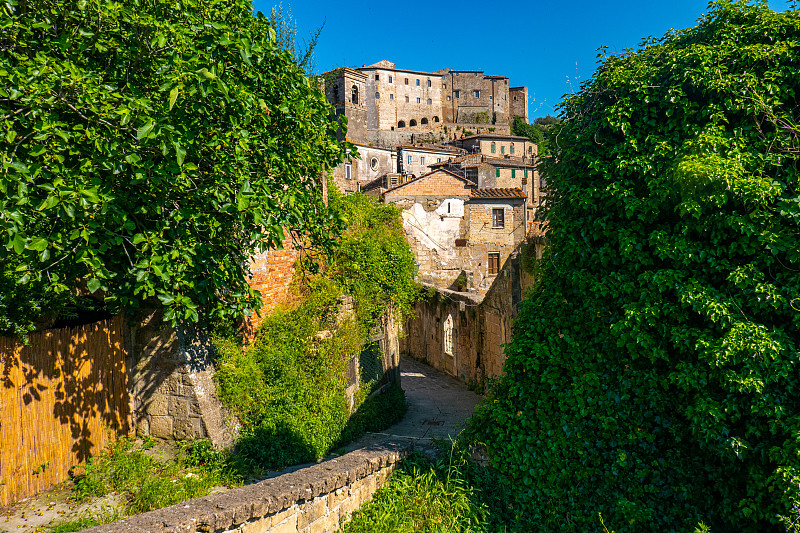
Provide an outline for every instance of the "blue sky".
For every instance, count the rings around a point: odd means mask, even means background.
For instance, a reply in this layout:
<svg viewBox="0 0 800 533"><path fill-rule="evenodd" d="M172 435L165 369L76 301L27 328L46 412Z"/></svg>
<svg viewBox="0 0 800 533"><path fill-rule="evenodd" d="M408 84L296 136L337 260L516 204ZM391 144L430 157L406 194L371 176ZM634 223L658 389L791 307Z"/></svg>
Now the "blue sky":
<svg viewBox="0 0 800 533"><path fill-rule="evenodd" d="M539 1L501 2L467 0L460 2L393 2L354 0L342 2L324 2L317 0L283 1L284 9L289 8L296 23L298 40L302 42L314 30L325 23L316 51L315 71L322 72L341 66L357 67L386 59L396 63L397 68L431 71L446 67L467 70L484 70L487 74L509 76L511 86L525 85L529 88L529 111L531 119L555 113L554 109L564 93L578 91L581 82L591 77L596 65L597 48L604 44L612 54L636 46L646 36L661 36L669 30L694 26L701 15L707 12L707 2L703 0L632 0L552 2ZM268 14L276 2L254 0L254 8ZM770 8L781 11L787 8L785 0L769 0Z"/></svg>

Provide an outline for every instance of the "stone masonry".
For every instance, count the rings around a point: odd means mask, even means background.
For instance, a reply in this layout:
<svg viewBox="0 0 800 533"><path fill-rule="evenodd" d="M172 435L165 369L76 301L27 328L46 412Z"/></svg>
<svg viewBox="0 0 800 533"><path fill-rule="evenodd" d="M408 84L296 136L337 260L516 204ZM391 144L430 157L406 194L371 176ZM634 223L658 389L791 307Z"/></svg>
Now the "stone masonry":
<svg viewBox="0 0 800 533"><path fill-rule="evenodd" d="M184 325L176 329L163 321L161 311L146 308L133 317L128 333L128 366L131 370L130 383L132 422L137 434L173 440L190 440L196 438L208 438L219 445L226 446L232 442L237 430L237 424L216 396L212 364L213 348L207 335L194 325Z"/></svg>
<svg viewBox="0 0 800 533"><path fill-rule="evenodd" d="M341 457L253 484L197 499L86 530L87 533L175 533L179 532L256 533L329 533L337 530L362 503L370 500L377 489L387 481L398 462L410 452L408 441L398 440L374 445L351 452Z"/></svg>

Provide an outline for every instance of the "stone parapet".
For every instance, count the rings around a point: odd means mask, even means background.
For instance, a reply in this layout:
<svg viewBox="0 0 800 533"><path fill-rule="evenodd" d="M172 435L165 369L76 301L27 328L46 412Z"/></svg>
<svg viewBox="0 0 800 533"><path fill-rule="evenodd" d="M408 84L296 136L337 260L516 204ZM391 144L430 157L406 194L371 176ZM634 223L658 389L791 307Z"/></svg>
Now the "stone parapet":
<svg viewBox="0 0 800 533"><path fill-rule="evenodd" d="M399 461L410 452L410 444L405 441L387 441L296 471L228 491L211 495L86 530L89 533L170 533L185 532L248 533L285 532L314 533L333 532L363 503L370 500L377 489L387 480Z"/></svg>

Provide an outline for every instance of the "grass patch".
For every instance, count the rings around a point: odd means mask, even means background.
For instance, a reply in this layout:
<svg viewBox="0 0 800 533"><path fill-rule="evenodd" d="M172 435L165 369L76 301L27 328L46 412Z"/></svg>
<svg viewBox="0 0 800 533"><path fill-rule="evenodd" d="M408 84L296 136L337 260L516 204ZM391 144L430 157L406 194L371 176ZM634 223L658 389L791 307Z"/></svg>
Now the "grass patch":
<svg viewBox="0 0 800 533"><path fill-rule="evenodd" d="M190 499L206 495L215 486L236 486L241 484L240 468L227 451L216 451L209 440L197 440L182 446L177 461L161 461L147 454L143 448L135 446L133 441L123 438L112 444L100 455L91 459L83 466L73 470L73 499L82 502L114 492L124 494L126 501L125 514L136 514L168 506ZM96 516L78 517L75 522L97 520Z"/></svg>
<svg viewBox="0 0 800 533"><path fill-rule="evenodd" d="M530 531L523 524L524 513L514 503L512 487L491 468L480 466L471 461L468 453L457 443L445 452L445 458L433 463L417 452L404 460L394 473L390 482L376 492L374 499L353 514L351 520L341 529L345 533L427 533L476 533Z"/></svg>

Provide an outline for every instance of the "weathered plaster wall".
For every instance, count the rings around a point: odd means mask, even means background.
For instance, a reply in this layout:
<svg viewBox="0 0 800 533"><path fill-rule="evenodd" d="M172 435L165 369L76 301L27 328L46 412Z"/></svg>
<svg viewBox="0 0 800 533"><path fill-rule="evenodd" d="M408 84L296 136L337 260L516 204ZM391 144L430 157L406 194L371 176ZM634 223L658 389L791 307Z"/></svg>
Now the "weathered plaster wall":
<svg viewBox="0 0 800 533"><path fill-rule="evenodd" d="M386 482L399 461L410 452L408 442L390 441L353 452L300 470L228 491L211 495L86 530L87 533L173 533L177 532L260 533L329 533L337 530L357 508L371 499L376 490Z"/></svg>

